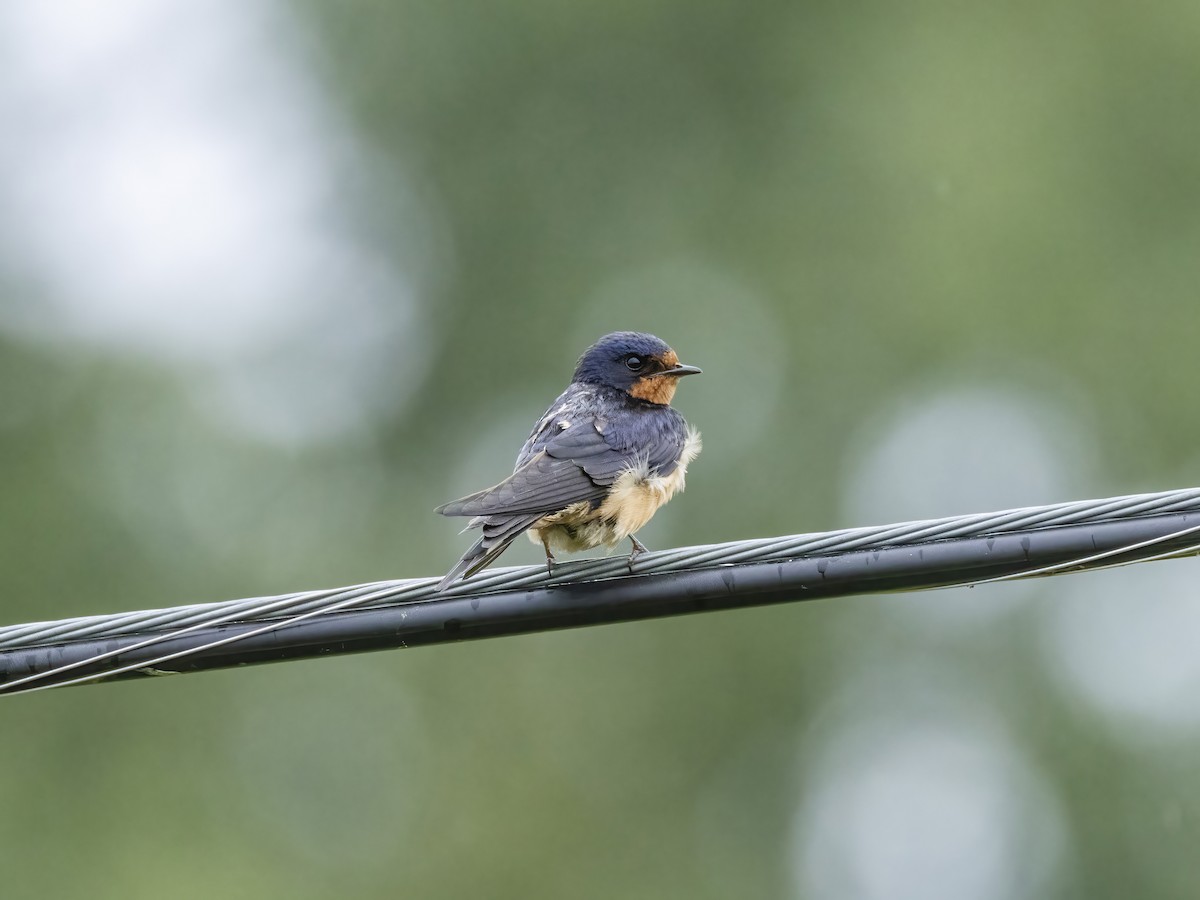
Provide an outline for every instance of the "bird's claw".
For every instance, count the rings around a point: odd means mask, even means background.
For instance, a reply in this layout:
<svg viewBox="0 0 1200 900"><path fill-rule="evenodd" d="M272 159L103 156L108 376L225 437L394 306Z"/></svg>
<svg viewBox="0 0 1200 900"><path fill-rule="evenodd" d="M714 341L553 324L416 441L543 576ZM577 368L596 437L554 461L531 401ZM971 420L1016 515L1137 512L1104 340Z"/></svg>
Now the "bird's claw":
<svg viewBox="0 0 1200 900"><path fill-rule="evenodd" d="M639 541L634 535L629 535L632 545L632 549L627 560L627 564L631 575L634 573L634 563L635 559L647 550L646 546Z"/></svg>

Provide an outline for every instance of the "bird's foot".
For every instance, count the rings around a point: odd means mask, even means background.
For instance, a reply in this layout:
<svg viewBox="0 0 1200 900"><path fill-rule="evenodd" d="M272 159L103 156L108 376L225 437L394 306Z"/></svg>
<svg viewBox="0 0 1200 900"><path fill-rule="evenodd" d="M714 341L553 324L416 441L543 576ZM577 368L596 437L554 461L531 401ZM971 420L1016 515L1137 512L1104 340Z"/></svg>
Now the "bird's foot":
<svg viewBox="0 0 1200 900"><path fill-rule="evenodd" d="M632 549L629 555L627 562L630 573L634 574L634 561L638 556L647 551L648 548L643 544L633 535L628 535L632 545Z"/></svg>
<svg viewBox="0 0 1200 900"><path fill-rule="evenodd" d="M543 536L542 541L545 552L547 572L548 576L553 576L554 570L555 558L545 538Z"/></svg>

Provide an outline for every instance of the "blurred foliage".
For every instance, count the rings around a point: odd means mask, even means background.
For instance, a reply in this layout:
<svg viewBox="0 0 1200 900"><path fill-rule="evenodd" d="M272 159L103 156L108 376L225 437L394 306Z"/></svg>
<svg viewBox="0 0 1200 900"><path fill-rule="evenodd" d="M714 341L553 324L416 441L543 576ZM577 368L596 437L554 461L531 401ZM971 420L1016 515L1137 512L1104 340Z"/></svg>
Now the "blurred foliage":
<svg viewBox="0 0 1200 900"><path fill-rule="evenodd" d="M984 385L1042 403L1081 455L1058 458L1060 496L1028 495L1001 436L971 473L1006 506L1195 484L1200 421L1190 415L1200 260L1200 13L1193 4L837 4L379 2L293 3L295 47L337 111L335 140L360 144L373 164L333 188L354 202L346 232L421 270L419 340L430 356L411 397L342 440L280 446L216 424L188 392L190 368L19 336L0 337L0 458L6 478L0 517L6 623L213 600L445 571L466 542L432 507L504 476L523 437L589 341L614 327L654 330L707 373L682 385L676 404L706 435L687 490L643 534L651 548L862 524L846 499L879 434L941 386ZM908 726L945 722L1018 763L1013 804L980 839L996 870L973 889L943 894L936 879L890 896L1195 897L1200 735L1189 717L1164 725L1092 704L1058 673L1048 615L1063 588L1052 579L1011 604L1011 585L935 597L914 617L904 596L780 608L41 694L4 701L0 849L6 896L573 897L881 896L854 860L882 851L893 832L812 835L813 805L839 777L827 758L842 735L881 722L881 747ZM0 247L0 304L39 302ZM879 505L897 517L965 512L948 484L933 510ZM1036 825L1045 859L1033 865L1010 835ZM842 855L833 875L805 855L824 840ZM927 810L893 810L918 843ZM977 623L940 625L955 603L976 610ZM533 547L519 547L505 562L537 561Z"/></svg>

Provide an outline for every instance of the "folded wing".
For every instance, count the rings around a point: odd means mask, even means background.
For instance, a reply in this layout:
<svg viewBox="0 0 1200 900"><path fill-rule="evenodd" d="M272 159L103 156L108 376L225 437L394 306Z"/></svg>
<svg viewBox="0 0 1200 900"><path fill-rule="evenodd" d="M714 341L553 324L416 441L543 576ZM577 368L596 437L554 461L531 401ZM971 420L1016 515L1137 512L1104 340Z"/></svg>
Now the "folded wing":
<svg viewBox="0 0 1200 900"><path fill-rule="evenodd" d="M552 438L508 478L494 486L441 506L436 510L446 516L482 516L544 514L556 512L578 502L602 499L607 488L630 463L630 457L611 447L592 421L576 423Z"/></svg>

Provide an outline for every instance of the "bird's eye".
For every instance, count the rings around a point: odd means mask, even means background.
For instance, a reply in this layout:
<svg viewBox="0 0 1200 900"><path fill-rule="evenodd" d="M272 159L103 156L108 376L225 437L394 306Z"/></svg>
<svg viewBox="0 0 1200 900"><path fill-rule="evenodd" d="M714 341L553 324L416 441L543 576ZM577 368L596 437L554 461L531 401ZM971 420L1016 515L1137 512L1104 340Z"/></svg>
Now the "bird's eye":
<svg viewBox="0 0 1200 900"><path fill-rule="evenodd" d="M642 358L635 355L633 355L626 358L625 365L631 370L636 371L641 369L644 364Z"/></svg>

